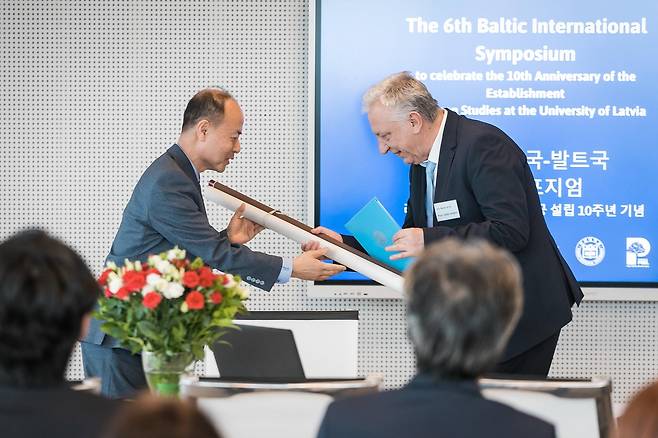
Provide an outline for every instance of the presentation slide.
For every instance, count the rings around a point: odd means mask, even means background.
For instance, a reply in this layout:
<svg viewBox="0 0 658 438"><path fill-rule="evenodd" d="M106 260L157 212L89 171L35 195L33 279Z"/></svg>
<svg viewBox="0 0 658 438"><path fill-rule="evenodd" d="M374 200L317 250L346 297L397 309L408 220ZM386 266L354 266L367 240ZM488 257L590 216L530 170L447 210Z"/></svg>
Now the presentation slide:
<svg viewBox="0 0 658 438"><path fill-rule="evenodd" d="M409 167L393 154L381 155L361 107L361 97L368 87L394 72L409 71L427 86L440 105L467 117L491 123L506 132L526 154L539 193L546 222L577 279L587 286L658 286L658 50L658 2L634 0L534 1L509 0L504 2L478 1L361 1L333 0L316 2L315 51L316 73L315 140L315 222L346 234L345 223L373 197L377 197L400 225L403 221L409 193ZM346 272L335 278L334 283L364 283L368 279L355 272Z"/></svg>

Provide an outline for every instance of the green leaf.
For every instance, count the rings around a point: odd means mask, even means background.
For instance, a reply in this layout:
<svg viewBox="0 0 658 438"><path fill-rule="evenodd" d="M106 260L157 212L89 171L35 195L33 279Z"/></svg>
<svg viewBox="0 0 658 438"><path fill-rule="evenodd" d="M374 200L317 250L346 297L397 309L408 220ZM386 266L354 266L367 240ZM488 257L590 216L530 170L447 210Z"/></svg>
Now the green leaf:
<svg viewBox="0 0 658 438"><path fill-rule="evenodd" d="M193 346L192 344L192 351L195 360L200 360L204 358L204 350L203 346L198 344L194 344Z"/></svg>
<svg viewBox="0 0 658 438"><path fill-rule="evenodd" d="M195 270L199 269L204 266L203 260L199 257L197 257L189 264L190 269Z"/></svg>
<svg viewBox="0 0 658 438"><path fill-rule="evenodd" d="M181 323L179 323L172 328L171 333L174 339L175 340L179 342L183 342L186 332L185 326Z"/></svg>
<svg viewBox="0 0 658 438"><path fill-rule="evenodd" d="M149 338L155 341L159 341L161 337L161 334L156 325L149 321L144 320L137 323L137 327L138 331L148 338Z"/></svg>

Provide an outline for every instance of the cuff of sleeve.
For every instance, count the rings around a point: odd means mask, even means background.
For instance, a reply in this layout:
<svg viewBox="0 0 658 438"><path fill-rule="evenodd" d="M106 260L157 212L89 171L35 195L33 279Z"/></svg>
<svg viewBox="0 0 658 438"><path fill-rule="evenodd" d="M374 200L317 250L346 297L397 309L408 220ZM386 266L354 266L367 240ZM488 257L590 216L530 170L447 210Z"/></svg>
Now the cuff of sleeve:
<svg viewBox="0 0 658 438"><path fill-rule="evenodd" d="M292 272L292 259L284 257L283 260L281 270L279 275L277 279L277 283L286 283L290 280Z"/></svg>

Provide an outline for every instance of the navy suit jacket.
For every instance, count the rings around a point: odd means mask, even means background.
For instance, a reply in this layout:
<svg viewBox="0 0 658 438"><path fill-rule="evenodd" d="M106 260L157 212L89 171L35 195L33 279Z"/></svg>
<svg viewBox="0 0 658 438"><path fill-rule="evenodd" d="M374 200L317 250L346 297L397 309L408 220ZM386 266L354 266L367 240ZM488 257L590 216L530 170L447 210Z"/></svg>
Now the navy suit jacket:
<svg viewBox="0 0 658 438"><path fill-rule="evenodd" d="M343 398L332 403L328 408L318 434L318 438L397 438L401 437L428 438L479 438L484 437L527 438L555 438L554 427L550 424L497 402L488 400L482 397L475 381L470 380L454 381L438 381L427 375L422 374L417 376L405 387L399 390L387 391L366 396Z"/></svg>
<svg viewBox="0 0 658 438"><path fill-rule="evenodd" d="M149 166L140 178L124 211L122 220L107 259L120 265L127 259L145 261L149 255L166 251L176 246L186 250L188 258L201 257L205 263L224 272L240 275L243 280L261 289L270 290L279 276L283 262L281 258L253 251L243 245L233 244L228 239L226 230L219 232L210 225L207 217L201 190L192 164L178 145L174 145ZM101 322L93 319L85 341L100 345L117 345L111 337L104 343L105 335L100 329Z"/></svg>
<svg viewBox="0 0 658 438"><path fill-rule="evenodd" d="M500 361L504 361L528 350L554 334L572 319L571 306L582 299L583 294L569 267L561 255L545 223L533 176L524 153L505 133L490 124L469 119L446 109L446 120L439 158L434 203L452 200L457 200L460 218L439 222L434 216L434 222L428 227L425 210L426 177L425 168L419 165L412 165L410 169L410 194L403 228L423 227L425 246L446 237L482 238L510 251L516 258L523 270L524 304L522 315ZM356 245L355 239L347 235L346 243Z"/></svg>

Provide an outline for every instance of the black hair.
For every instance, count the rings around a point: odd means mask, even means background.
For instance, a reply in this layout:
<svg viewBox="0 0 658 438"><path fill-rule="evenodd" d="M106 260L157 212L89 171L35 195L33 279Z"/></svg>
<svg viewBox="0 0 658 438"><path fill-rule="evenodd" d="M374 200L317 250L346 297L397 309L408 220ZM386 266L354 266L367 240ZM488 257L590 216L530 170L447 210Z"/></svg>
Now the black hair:
<svg viewBox="0 0 658 438"><path fill-rule="evenodd" d="M181 132L193 126L202 119L206 119L213 123L219 123L223 120L226 101L233 98L230 94L222 89L208 88L200 91L192 97L188 103L184 113L182 128Z"/></svg>
<svg viewBox="0 0 658 438"><path fill-rule="evenodd" d="M84 315L91 311L100 293L100 287L81 257L64 243L39 230L29 230L18 233L0 244L0 383L16 386L37 386L55 384L64 380L64 373L73 347L79 336Z"/></svg>

